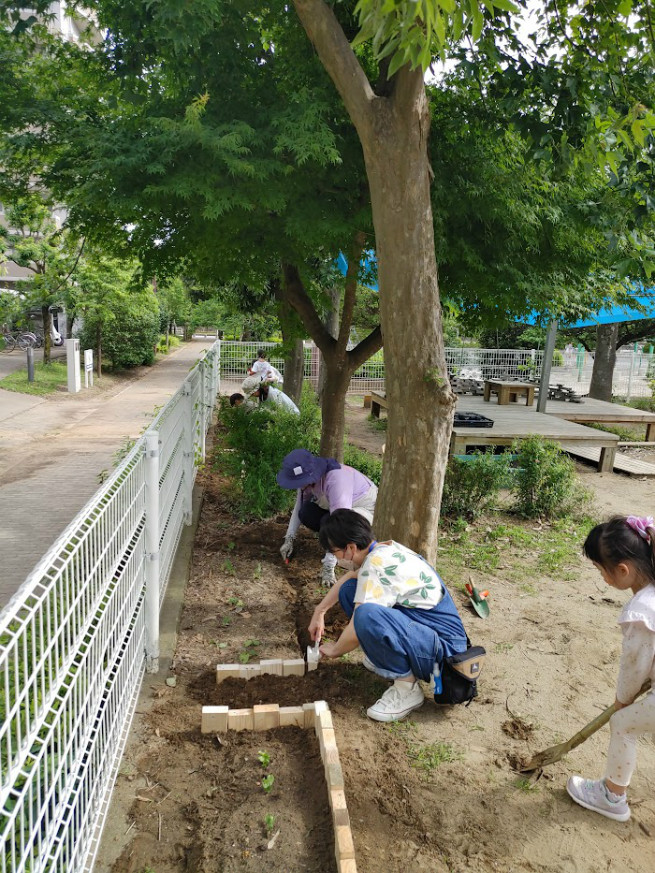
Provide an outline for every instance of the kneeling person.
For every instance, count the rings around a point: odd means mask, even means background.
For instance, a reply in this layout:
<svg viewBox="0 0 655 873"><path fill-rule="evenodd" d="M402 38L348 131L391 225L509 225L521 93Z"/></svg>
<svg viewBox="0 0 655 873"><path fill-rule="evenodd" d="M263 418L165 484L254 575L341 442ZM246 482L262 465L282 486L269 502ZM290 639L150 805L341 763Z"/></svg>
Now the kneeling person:
<svg viewBox="0 0 655 873"><path fill-rule="evenodd" d="M351 620L336 642L320 645L323 657L336 658L361 646L365 656L364 666L382 677L393 680L393 684L366 713L372 719L385 722L400 720L424 703L424 694L418 680L429 681L437 666L440 673L444 658L467 650L467 636L454 602L436 571L422 557L394 541L376 542L367 519L352 510L338 509L324 520L319 533L320 544L335 555L338 563L349 571L341 577L314 611L309 629L312 640L319 640L323 635L325 613L338 601Z"/></svg>

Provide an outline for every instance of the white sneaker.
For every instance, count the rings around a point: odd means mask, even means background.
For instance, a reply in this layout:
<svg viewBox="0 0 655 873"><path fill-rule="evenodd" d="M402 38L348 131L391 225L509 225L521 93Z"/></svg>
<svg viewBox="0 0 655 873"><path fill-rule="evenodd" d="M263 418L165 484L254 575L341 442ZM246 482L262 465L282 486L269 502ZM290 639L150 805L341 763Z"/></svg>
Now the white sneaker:
<svg viewBox="0 0 655 873"><path fill-rule="evenodd" d="M627 821L632 815L625 794L617 801L613 802L609 799L604 781L584 779L578 776L571 776L568 781L566 787L568 793L573 800L584 808L594 811L609 818L622 822Z"/></svg>
<svg viewBox="0 0 655 873"><path fill-rule="evenodd" d="M407 716L410 712L422 706L425 700L424 693L417 680L411 683L397 679L392 686L388 689L376 703L367 710L368 717L376 721L387 722L400 720Z"/></svg>

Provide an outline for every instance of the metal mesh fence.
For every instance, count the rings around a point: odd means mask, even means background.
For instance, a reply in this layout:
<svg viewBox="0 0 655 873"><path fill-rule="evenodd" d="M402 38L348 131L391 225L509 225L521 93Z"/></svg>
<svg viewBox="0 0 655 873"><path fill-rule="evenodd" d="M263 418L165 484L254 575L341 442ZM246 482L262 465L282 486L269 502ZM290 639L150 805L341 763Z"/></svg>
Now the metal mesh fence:
<svg viewBox="0 0 655 873"><path fill-rule="evenodd" d="M540 379L543 362L543 350L447 348L445 352L449 373L454 376L481 380L490 379ZM655 378L655 357L640 350L620 349L618 353L613 382L613 394L619 398L652 397L650 384ZM232 390L237 390L261 347L266 349L271 363L284 374L284 359L274 353L278 347L274 343L222 341L221 377L230 384ZM552 364L550 385L561 384L583 394L588 393L593 366L593 357L582 348L555 352ZM384 391L385 375L383 354L381 350L353 374L348 390L348 394L365 394L374 391ZM306 342L304 348L305 361L304 376L314 385L318 384L320 355L314 343Z"/></svg>
<svg viewBox="0 0 655 873"><path fill-rule="evenodd" d="M145 460L146 436L159 437L158 513L159 555L158 600L162 599L183 525L190 520L191 496L197 461L203 456L205 434L219 385L220 343L216 343L103 487L70 524L0 614L0 831L2 842L1 873L75 873L91 869L145 665L146 614L144 607L149 556L145 534L149 520Z"/></svg>

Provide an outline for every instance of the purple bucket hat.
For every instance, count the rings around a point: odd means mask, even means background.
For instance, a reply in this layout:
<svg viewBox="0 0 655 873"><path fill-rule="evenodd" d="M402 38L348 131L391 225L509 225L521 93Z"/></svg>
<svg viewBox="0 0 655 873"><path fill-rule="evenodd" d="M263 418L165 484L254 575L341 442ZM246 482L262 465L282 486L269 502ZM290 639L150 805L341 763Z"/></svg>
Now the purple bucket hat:
<svg viewBox="0 0 655 873"><path fill-rule="evenodd" d="M279 486L286 489L296 489L318 482L325 473L333 469L338 469L341 465L335 460L315 456L306 449L295 449L284 457L281 468L277 473L276 480Z"/></svg>

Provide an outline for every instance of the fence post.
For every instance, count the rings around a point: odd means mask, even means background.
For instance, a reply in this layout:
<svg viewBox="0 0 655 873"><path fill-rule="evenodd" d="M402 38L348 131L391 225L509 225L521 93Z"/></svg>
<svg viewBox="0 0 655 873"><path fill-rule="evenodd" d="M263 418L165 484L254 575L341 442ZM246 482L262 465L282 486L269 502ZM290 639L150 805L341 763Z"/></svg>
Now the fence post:
<svg viewBox="0 0 655 873"><path fill-rule="evenodd" d="M206 434L208 417L208 388L207 357L200 361L200 413L199 419L200 425L199 442L200 440L200 456L203 464L205 460Z"/></svg>
<svg viewBox="0 0 655 873"><path fill-rule="evenodd" d="M637 352L637 344L635 343L631 354L631 358L628 379L626 400L629 402L631 398L631 394L632 382L634 370L635 360Z"/></svg>
<svg viewBox="0 0 655 873"><path fill-rule="evenodd" d="M159 615L160 571L159 490L159 431L148 431L145 435L145 503L146 589L145 593L146 669L147 673L157 673L159 668Z"/></svg>
<svg viewBox="0 0 655 873"><path fill-rule="evenodd" d="M195 459L194 450L194 415L192 386L190 380L185 380L182 392L185 398L184 425L184 475L186 480L185 493L185 523L188 527L192 522L193 508L192 501Z"/></svg>

